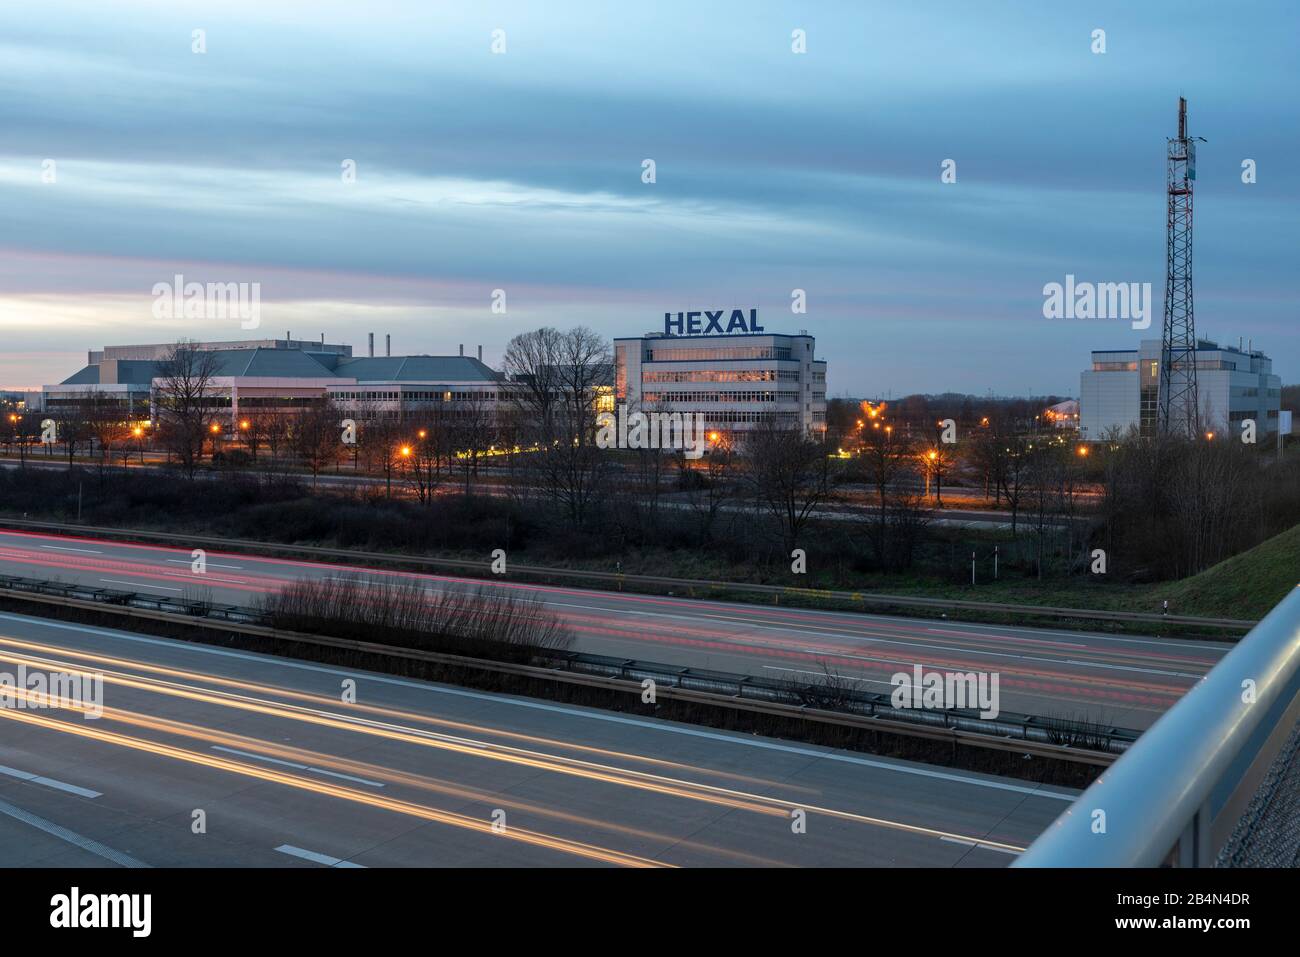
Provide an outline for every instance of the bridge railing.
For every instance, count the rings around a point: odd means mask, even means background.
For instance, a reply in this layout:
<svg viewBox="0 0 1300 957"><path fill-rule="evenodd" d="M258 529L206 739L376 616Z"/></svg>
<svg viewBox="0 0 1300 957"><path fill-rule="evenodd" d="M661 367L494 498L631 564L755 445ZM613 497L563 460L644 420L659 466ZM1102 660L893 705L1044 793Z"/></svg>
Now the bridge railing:
<svg viewBox="0 0 1300 957"><path fill-rule="evenodd" d="M1300 589L1298 585L1174 706L1149 729L1051 825L1014 864L1020 867L1099 867L1212 866L1300 717Z"/></svg>

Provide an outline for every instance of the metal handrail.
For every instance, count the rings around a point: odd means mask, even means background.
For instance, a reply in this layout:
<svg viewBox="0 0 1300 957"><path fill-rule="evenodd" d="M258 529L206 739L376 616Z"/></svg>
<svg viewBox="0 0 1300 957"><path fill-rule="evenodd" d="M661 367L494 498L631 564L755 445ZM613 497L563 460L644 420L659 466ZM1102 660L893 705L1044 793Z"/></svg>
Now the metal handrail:
<svg viewBox="0 0 1300 957"><path fill-rule="evenodd" d="M1019 867L1097 867L1212 866L1300 717L1300 588L1295 588L1176 704L1085 791L1014 863Z"/></svg>

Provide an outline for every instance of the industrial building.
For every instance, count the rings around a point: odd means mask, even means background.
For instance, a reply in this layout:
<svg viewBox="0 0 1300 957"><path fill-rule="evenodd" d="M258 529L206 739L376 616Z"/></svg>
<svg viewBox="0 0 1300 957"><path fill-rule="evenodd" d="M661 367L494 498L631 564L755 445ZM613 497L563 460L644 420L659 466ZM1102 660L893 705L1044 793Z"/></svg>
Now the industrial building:
<svg viewBox="0 0 1300 957"><path fill-rule="evenodd" d="M665 332L614 340L615 400L633 410L700 413L707 429L728 433L750 431L761 422L771 420L786 428L799 428L810 434L826 430L826 362L815 358L815 339L805 331L792 335L765 332L758 323L756 310L733 310L728 328L744 328L746 332L703 334L706 319L715 319L710 327L721 329L720 313L681 313L665 315Z"/></svg>
<svg viewBox="0 0 1300 957"><path fill-rule="evenodd" d="M454 414L458 409L494 407L499 398L500 376L478 358L459 356L373 356L373 334L369 356L353 357L352 346L292 338L198 343L193 347L215 353L215 366L206 390L215 411L228 414L227 427L233 433L241 416L296 411L323 397L330 397L338 406L362 418L380 416L400 418L436 408ZM50 413L85 401L88 395L117 401L125 419L156 419L155 401L163 364L173 344L113 346L89 353L87 365L62 383L42 388L42 408Z"/></svg>
<svg viewBox="0 0 1300 957"><path fill-rule="evenodd" d="M1092 351L1092 367L1081 374L1079 424L1081 438L1096 441L1114 432L1123 433L1135 428L1144 436L1156 435L1159 425L1159 397L1162 345L1160 340L1143 340L1137 349ZM1195 350L1197 404L1202 431L1239 433L1243 419L1255 420L1257 435L1275 434L1278 430L1281 390L1280 378L1272 373L1272 361L1261 351L1250 348L1224 346L1200 338Z"/></svg>
<svg viewBox="0 0 1300 957"><path fill-rule="evenodd" d="M694 335L698 316L719 317L722 313L683 313L680 335L669 321L666 334L614 339L614 366L599 389L598 410L612 411L616 401L632 409L700 413L710 431L743 432L769 420L813 434L826 428L826 362L815 358L813 336L766 333L758 323L756 310L734 310L733 325L746 331L708 335ZM295 412L324 397L358 418L381 416L401 419L435 410L444 415L494 413L508 395L511 384L478 357L456 356L375 356L373 334L368 356L354 356L350 345L286 338L194 343L192 347L214 353L214 369L206 389L213 410L232 435L243 418L259 414ZM89 397L121 407L123 420L154 421L166 357L176 346L163 344L109 346L87 353L87 365L61 383L45 386L39 396L42 409L52 414L85 403Z"/></svg>

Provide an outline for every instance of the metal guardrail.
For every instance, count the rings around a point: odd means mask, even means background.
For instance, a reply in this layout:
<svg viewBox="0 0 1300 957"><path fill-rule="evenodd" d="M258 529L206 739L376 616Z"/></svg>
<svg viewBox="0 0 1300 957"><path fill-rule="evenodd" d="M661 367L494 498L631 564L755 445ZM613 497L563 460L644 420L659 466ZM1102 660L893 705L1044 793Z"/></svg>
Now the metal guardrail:
<svg viewBox="0 0 1300 957"><path fill-rule="evenodd" d="M32 579L8 575L0 575L0 592L5 591L70 598L104 604L152 610L220 621L244 623L261 623L265 618L260 612L238 606L214 603L201 598L165 597L72 583Z"/></svg>
<svg viewBox="0 0 1300 957"><path fill-rule="evenodd" d="M1015 863L1019 867L1097 867L1212 866L1278 754L1300 720L1300 589L1299 585L1248 634L1057 819Z"/></svg>
<svg viewBox="0 0 1300 957"><path fill-rule="evenodd" d="M991 612L1053 618L1192 625L1197 627L1246 631L1258 623L1250 620L1003 603L804 588L787 586L705 580L525 565L510 563L509 575L594 581L615 585L621 590L624 585L642 585L682 589L693 598L696 591L707 593L740 593L770 596L775 602L782 598L812 598L848 604ZM492 578L492 562L363 551L317 546L305 546L261 541L48 522L0 517L0 528L34 529L58 533L177 545L188 549L196 546L261 553L427 567L479 572Z"/></svg>
<svg viewBox="0 0 1300 957"><path fill-rule="evenodd" d="M615 676L636 681L653 680L657 687L672 687L731 696L737 699L772 702L873 718L879 718L1021 740L1071 744L1113 754L1123 753L1138 739L1139 731L1004 711L995 718L982 718L975 708L921 709L900 709L893 706L890 694L863 690L850 678L835 679L828 684L776 681L765 678L582 653L548 655L547 664L568 671Z"/></svg>
<svg viewBox="0 0 1300 957"><path fill-rule="evenodd" d="M697 701L820 720L830 714L853 726L906 734L910 726L927 731L923 736L998 739L1003 750L1020 749L1042 755L1104 765L1133 745L1140 733L1134 730L1003 711L996 718L982 719L977 708L896 709L888 694L864 691L851 678L826 686L575 652L555 652L536 657L535 664L523 670L534 676L563 680L570 677L608 678L639 690L644 679L654 680L658 693L677 691ZM310 636L276 630L266 612L187 597L171 598L120 590L0 575L0 594L38 596L49 603L153 613L150 617L215 627L228 624L237 630L277 639L314 643L490 670L519 671L521 666L325 636Z"/></svg>

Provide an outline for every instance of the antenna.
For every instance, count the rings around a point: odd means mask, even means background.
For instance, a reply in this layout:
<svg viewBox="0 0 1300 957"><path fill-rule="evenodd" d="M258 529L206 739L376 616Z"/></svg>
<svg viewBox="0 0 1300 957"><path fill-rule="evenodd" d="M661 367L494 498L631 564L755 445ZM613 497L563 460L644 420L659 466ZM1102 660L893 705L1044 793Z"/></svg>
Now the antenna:
<svg viewBox="0 0 1300 957"><path fill-rule="evenodd" d="M1204 138L1187 136L1187 100L1179 97L1178 138L1167 139L1167 238L1165 296L1159 381L1145 368L1141 374L1140 387L1142 396L1140 426L1143 435L1180 434L1193 438L1200 434L1196 360L1197 342L1195 328L1192 271L1193 189L1195 178L1195 142ZM1158 409L1154 422L1150 411Z"/></svg>

